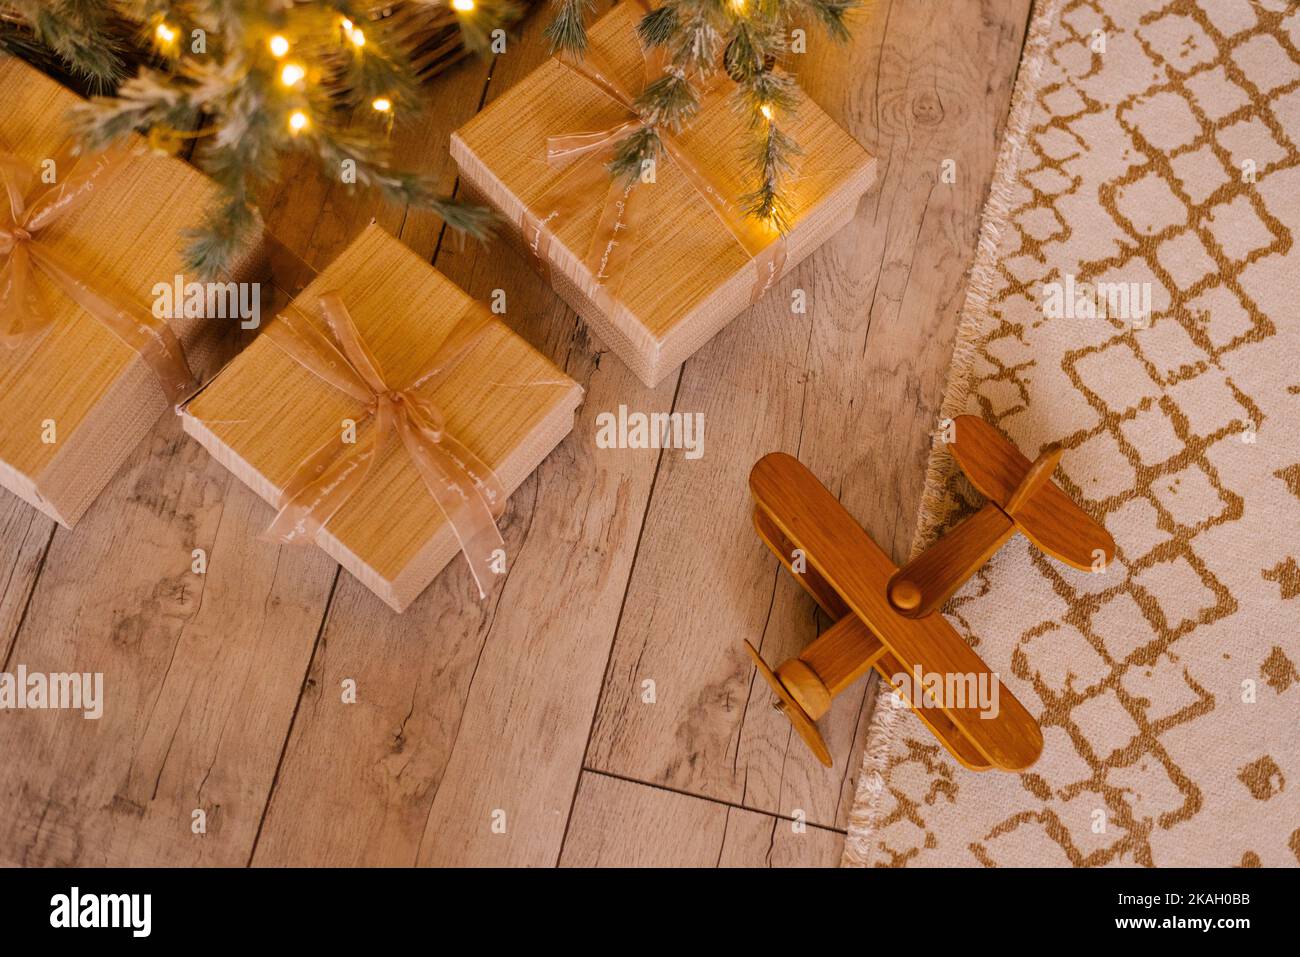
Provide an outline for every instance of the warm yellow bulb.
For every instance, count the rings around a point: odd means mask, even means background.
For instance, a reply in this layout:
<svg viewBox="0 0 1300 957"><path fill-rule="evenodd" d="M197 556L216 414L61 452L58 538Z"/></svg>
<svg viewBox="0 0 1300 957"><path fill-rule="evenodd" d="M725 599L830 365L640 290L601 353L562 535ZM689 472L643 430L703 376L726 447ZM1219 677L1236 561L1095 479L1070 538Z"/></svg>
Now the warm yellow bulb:
<svg viewBox="0 0 1300 957"><path fill-rule="evenodd" d="M744 14L747 6L747 0L731 0L731 8L738 14Z"/></svg>
<svg viewBox="0 0 1300 957"><path fill-rule="evenodd" d="M340 20L340 25L344 33L351 33L354 26L353 22L348 17L342 17Z"/></svg>
<svg viewBox="0 0 1300 957"><path fill-rule="evenodd" d="M299 63L286 63L281 70L280 79L281 83L287 87L293 87L303 80L306 74L305 70Z"/></svg>
<svg viewBox="0 0 1300 957"><path fill-rule="evenodd" d="M278 34L273 36L268 40L268 45L272 55L278 58L282 57L289 51L290 45L288 40L283 36Z"/></svg>
<svg viewBox="0 0 1300 957"><path fill-rule="evenodd" d="M372 100L372 106L374 110L382 113L386 113L392 110L393 105L390 99L384 97L380 97Z"/></svg>
<svg viewBox="0 0 1300 957"><path fill-rule="evenodd" d="M156 27L155 34L159 42L165 46L172 44L176 39L177 35L176 30L168 24L164 22L160 22Z"/></svg>
<svg viewBox="0 0 1300 957"><path fill-rule="evenodd" d="M290 130L294 133L298 133L308 126L309 120L306 114L300 110L296 110L289 116L288 123Z"/></svg>
<svg viewBox="0 0 1300 957"><path fill-rule="evenodd" d="M474 0L452 0L452 8L461 12L470 12L474 10L475 6Z"/></svg>
<svg viewBox="0 0 1300 957"><path fill-rule="evenodd" d="M760 107L760 111L765 118L770 121L773 117L773 110L771 104L762 104Z"/></svg>
<svg viewBox="0 0 1300 957"><path fill-rule="evenodd" d="M358 28L355 28L350 31L350 37L352 42L356 47L360 48L364 46L366 41L365 36L362 30Z"/></svg>

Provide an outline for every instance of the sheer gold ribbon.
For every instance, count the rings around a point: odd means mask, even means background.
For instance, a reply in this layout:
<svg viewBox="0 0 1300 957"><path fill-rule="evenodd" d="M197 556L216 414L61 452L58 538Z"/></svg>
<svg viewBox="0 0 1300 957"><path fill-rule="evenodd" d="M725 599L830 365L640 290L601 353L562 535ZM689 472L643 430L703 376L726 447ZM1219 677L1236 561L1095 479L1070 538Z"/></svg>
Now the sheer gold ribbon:
<svg viewBox="0 0 1300 957"><path fill-rule="evenodd" d="M104 291L108 283L66 253L40 238L43 230L83 205L121 167L131 154L121 149L75 159L66 147L56 159L56 170L70 167L60 182L43 189L36 188L36 172L13 153L0 152L0 182L8 201L0 204L0 342L13 349L49 326L52 318L35 285L35 272L42 272L60 290L147 362L173 405L192 392L196 384L180 344L171 328L144 306Z"/></svg>
<svg viewBox="0 0 1300 957"><path fill-rule="evenodd" d="M617 143L642 125L633 95L619 80L598 49L590 46L580 61L564 56L559 61L629 112L629 118L605 130L550 136L547 141L547 163L558 168L572 164L572 170L559 180L535 206L546 212L540 216L524 210L520 227L539 267L549 269L549 249L554 239L552 223L578 213L590 202L590 195L605 193L602 211L584 260L596 283L593 298L608 310L610 303L609 283L618 283L625 274L634 247L627 237L635 235L645 218L647 197L637 181L611 181L606 165L613 156ZM750 303L757 302L781 275L787 256L786 239L770 227L744 214L712 173L690 156L677 136L664 129L658 130L664 150L697 193L705 200L754 264L755 276ZM725 82L721 78L701 89L701 113L715 107L726 94ZM662 59L643 50L647 84L656 72L662 72Z"/></svg>
<svg viewBox="0 0 1300 957"><path fill-rule="evenodd" d="M493 319L474 303L468 304L428 369L402 389L392 389L375 357L365 345L344 303L335 292L321 295L319 306L333 339L292 305L263 332L284 352L324 382L365 405L356 425L374 419L365 436L350 445L335 436L300 462L280 496L280 509L264 536L280 543L309 542L367 480L395 431L432 497L445 515L465 555L481 597L486 597L490 575L503 569L504 544L496 524L507 499L497 475L478 457L446 429L443 412L417 391L441 381L476 342Z"/></svg>

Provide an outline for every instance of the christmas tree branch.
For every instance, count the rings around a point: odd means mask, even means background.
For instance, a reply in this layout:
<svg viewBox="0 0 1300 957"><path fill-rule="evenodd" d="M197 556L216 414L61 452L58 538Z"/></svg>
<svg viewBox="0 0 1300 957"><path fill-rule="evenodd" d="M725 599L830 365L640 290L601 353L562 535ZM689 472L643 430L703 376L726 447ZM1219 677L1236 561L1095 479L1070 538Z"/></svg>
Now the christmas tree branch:
<svg viewBox="0 0 1300 957"><path fill-rule="evenodd" d="M593 0L551 0L555 10L554 17L543 33L550 42L552 52L562 52L580 56L585 52L587 45L586 18L594 9Z"/></svg>
<svg viewBox="0 0 1300 957"><path fill-rule="evenodd" d="M0 5L0 35L13 34L25 27L35 42L53 51L74 74L86 78L101 89L115 85L124 74L125 67L119 45L112 37L110 26L115 15L112 5L101 0L4 0ZM6 48L22 53L24 41L16 35L0 40Z"/></svg>
<svg viewBox="0 0 1300 957"><path fill-rule="evenodd" d="M384 21L368 20L368 5L344 0L292 3L287 0L190 0L184 3L146 0L134 12L149 17L171 63L170 71L145 70L122 86L114 98L95 98L74 112L74 122L85 146L97 149L127 137L134 130L145 130L155 146L166 146L183 137L203 137L194 159L220 186L220 199L186 235L187 266L209 279L228 265L259 223L254 201L274 179L284 157L290 153L312 153L330 178L375 189L388 201L436 211L451 228L485 239L494 221L490 211L440 194L434 177L394 167L389 156L389 138L396 111L418 101L419 87L403 56L398 38L388 34ZM508 0L497 0L489 19L476 21L482 27L509 8ZM202 39L201 49L182 44ZM203 125L199 134L182 132Z"/></svg>
<svg viewBox="0 0 1300 957"><path fill-rule="evenodd" d="M862 0L665 0L641 18L636 29L643 45L663 51L667 64L665 74L647 85L634 103L644 125L619 142L610 169L617 176L633 175L660 151L658 129L679 131L692 121L701 106L693 81L706 78L721 65L736 86L735 105L754 134L744 154L753 186L740 200L747 213L786 233L794 217L784 189L800 147L779 123L798 104L794 79L779 66L788 54L787 39L796 20L813 19L834 41L847 40L846 17ZM585 15L590 6L587 0L554 0L556 14L547 32L555 49L581 53L586 47Z"/></svg>

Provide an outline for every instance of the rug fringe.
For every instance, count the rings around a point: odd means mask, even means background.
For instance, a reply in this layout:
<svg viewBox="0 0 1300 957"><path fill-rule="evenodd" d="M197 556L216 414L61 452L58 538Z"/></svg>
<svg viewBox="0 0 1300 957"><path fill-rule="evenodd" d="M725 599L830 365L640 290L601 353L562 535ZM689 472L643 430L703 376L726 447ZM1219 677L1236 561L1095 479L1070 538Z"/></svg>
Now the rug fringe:
<svg viewBox="0 0 1300 957"><path fill-rule="evenodd" d="M1039 0L1035 4L1021 58L1002 146L984 209L979 239L940 411L941 421L965 412L970 390L970 373L983 332L992 320L990 304L997 277L997 258L1002 236L1011 214L1021 155L1032 116L1051 29L1059 13L1062 0ZM878 685L848 828L841 866L871 867L875 853L872 842L879 825L881 800L887 788L886 765L892 750L901 711L889 705L888 691ZM937 538L951 509L945 490L954 465L942 444L937 443L929 459L911 556L915 555Z"/></svg>

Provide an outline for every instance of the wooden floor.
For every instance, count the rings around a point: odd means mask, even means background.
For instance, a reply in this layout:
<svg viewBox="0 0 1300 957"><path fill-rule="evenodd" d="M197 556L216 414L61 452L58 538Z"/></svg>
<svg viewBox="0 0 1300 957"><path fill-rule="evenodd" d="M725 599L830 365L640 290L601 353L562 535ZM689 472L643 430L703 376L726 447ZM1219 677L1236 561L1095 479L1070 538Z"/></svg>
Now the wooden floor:
<svg viewBox="0 0 1300 957"><path fill-rule="evenodd" d="M508 250L456 244L431 214L395 209L326 182L305 165L292 168L265 213L273 231L320 268L373 216L478 298L507 289L510 325L582 383L587 395L573 432L512 498L502 526L514 567L491 603L478 605L459 560L400 618L315 549L276 548L257 540L272 511L165 418L72 533L0 492L0 670L104 672L107 704L99 722L62 712L0 712L0 863L35 865L832 865L838 862L870 703L865 683L841 697L823 725L836 765L825 771L773 709L739 643L748 637L773 663L801 648L820 627L812 607L751 532L746 476L754 460L774 448L793 452L818 474L896 560L905 557L913 532L927 448L1029 12L1027 0L867 0L847 61L814 31L797 68L810 94L880 158L880 180L850 225L656 390L645 389ZM455 183L447 135L543 60L542 17L534 17L494 64L467 63L438 81L438 114L401 139L401 157ZM596 449L594 415L622 404L634 410L705 413L705 455ZM808 314L789 311L793 289L807 290ZM193 548L207 551L207 574L191 572ZM357 703L342 703L345 680L356 681ZM955 162L956 183L940 179L947 159Z"/></svg>

